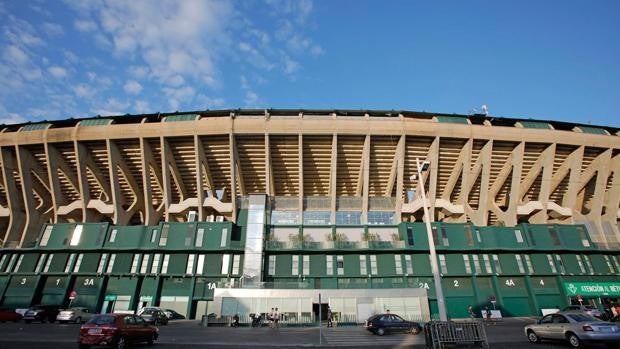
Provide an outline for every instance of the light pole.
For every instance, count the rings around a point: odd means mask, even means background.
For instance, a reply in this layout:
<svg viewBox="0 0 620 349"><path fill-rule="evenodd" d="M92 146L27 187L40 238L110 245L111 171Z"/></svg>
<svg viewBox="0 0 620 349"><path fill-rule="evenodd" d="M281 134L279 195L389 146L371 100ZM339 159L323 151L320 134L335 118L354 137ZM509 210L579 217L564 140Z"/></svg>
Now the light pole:
<svg viewBox="0 0 620 349"><path fill-rule="evenodd" d="M430 263L434 281L435 291L440 319L442 321L447 321L447 315L444 296L437 261L435 243L433 236L432 231L428 206L424 185L422 178L422 172L427 171L431 162L425 161L421 164L418 157L416 158L418 177L418 181L421 188L425 222L430 254Z"/></svg>

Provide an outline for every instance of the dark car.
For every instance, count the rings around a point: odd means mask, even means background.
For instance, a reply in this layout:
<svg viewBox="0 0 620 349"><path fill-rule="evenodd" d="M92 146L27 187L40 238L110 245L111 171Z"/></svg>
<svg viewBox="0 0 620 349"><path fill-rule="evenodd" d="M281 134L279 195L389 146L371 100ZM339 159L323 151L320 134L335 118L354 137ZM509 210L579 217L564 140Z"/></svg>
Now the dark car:
<svg viewBox="0 0 620 349"><path fill-rule="evenodd" d="M170 309L164 309L164 312L165 314L168 318L170 320L185 319L185 316L181 314L180 314L174 310Z"/></svg>
<svg viewBox="0 0 620 349"><path fill-rule="evenodd" d="M165 313L161 310L157 308L147 308L139 314L148 323L156 325L167 325L168 323L168 318Z"/></svg>
<svg viewBox="0 0 620 349"><path fill-rule="evenodd" d="M157 327L148 324L139 316L131 314L97 314L86 323L81 326L79 336L79 349L85 349L94 346L112 346L118 349L124 348L130 343L135 343L144 342L150 345L158 338L159 333Z"/></svg>
<svg viewBox="0 0 620 349"><path fill-rule="evenodd" d="M22 319L22 315L18 313L17 313L12 309L0 309L0 322L5 322L9 321L16 322L20 321Z"/></svg>
<svg viewBox="0 0 620 349"><path fill-rule="evenodd" d="M385 314L378 314L370 317L366 322L365 327L368 331L381 336L387 333L400 332L405 332L415 334L422 332L422 328L419 323L406 320L395 314L387 313Z"/></svg>
<svg viewBox="0 0 620 349"><path fill-rule="evenodd" d="M60 311L61 307L58 305L36 305L29 308L23 315L23 319L26 323L30 323L34 321L39 321L43 323L47 321L53 323Z"/></svg>

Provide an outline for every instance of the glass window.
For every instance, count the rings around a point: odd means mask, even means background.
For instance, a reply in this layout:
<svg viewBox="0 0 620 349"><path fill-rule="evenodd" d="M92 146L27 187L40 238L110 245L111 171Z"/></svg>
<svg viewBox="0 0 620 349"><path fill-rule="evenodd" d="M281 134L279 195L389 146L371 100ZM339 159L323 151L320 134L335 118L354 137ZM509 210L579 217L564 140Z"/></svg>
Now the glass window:
<svg viewBox="0 0 620 349"><path fill-rule="evenodd" d="M474 264L475 274L477 275L482 273L481 264L480 266L479 256L477 255L472 255L473 262Z"/></svg>
<svg viewBox="0 0 620 349"><path fill-rule="evenodd" d="M580 255L576 255L576 259L580 270L582 274L586 272L585 269L582 259Z"/></svg>
<svg viewBox="0 0 620 349"><path fill-rule="evenodd" d="M488 254L484 254L483 256L483 260L485 267L486 273L491 274L492 272L492 268L490 262L489 256Z"/></svg>
<svg viewBox="0 0 620 349"><path fill-rule="evenodd" d="M18 256L17 254L12 254L8 264L7 265L5 269L5 272L9 272L13 270L13 267Z"/></svg>
<svg viewBox="0 0 620 349"><path fill-rule="evenodd" d="M305 211L303 214L303 225L327 225L331 224L331 212L327 211Z"/></svg>
<svg viewBox="0 0 620 349"><path fill-rule="evenodd" d="M445 255L441 255L441 253L438 257L440 264L440 272L443 274L447 274L448 272L446 260Z"/></svg>
<svg viewBox="0 0 620 349"><path fill-rule="evenodd" d="M501 265L499 260L498 255L494 254L492 256L496 272L496 273L501 274L502 272L502 270Z"/></svg>
<svg viewBox="0 0 620 349"><path fill-rule="evenodd" d="M299 256L297 255L293 255L292 258L292 267L291 271L292 275L298 275L299 273Z"/></svg>
<svg viewBox="0 0 620 349"><path fill-rule="evenodd" d="M166 246L168 237L169 229L169 224L164 224L162 227L162 228L159 241L159 246Z"/></svg>
<svg viewBox="0 0 620 349"><path fill-rule="evenodd" d="M582 246L586 247L590 247L591 245L588 238L585 229L582 227L580 226L576 228L577 231L581 240Z"/></svg>
<svg viewBox="0 0 620 349"><path fill-rule="evenodd" d="M201 275L203 274L204 266L205 255L203 254L202 254L198 256L198 259L196 269L196 274Z"/></svg>
<svg viewBox="0 0 620 349"><path fill-rule="evenodd" d="M234 256L233 254L233 259L232 274L234 275L238 275L240 270L240 259L241 255L237 254L235 254Z"/></svg>
<svg viewBox="0 0 620 349"><path fill-rule="evenodd" d="M1 258L0 259L0 269L3 266L6 261L8 254L3 254Z"/></svg>
<svg viewBox="0 0 620 349"><path fill-rule="evenodd" d="M202 247L204 234L204 228L199 228L197 231L196 236L195 247Z"/></svg>
<svg viewBox="0 0 620 349"><path fill-rule="evenodd" d="M370 259L371 273L372 275L376 275L378 274L377 263L377 256L375 255L370 255Z"/></svg>
<svg viewBox="0 0 620 349"><path fill-rule="evenodd" d="M333 257L335 257L331 255L327 255L326 258L326 274L329 275L333 275L334 269L333 264Z"/></svg>
<svg viewBox="0 0 620 349"><path fill-rule="evenodd" d="M554 246L558 246L560 245L560 241L557 230L556 229L554 226L549 226L548 229L549 229L549 233L551 237L552 243Z"/></svg>
<svg viewBox="0 0 620 349"><path fill-rule="evenodd" d="M303 275L309 275L310 273L310 256L308 255L304 255L303 258Z"/></svg>
<svg viewBox="0 0 620 349"><path fill-rule="evenodd" d="M560 272L560 273L564 274L566 272L565 269L563 262L561 258L561 256L556 254L555 257L555 259L559 268Z"/></svg>
<svg viewBox="0 0 620 349"><path fill-rule="evenodd" d="M190 275L193 274L194 263L195 259L195 254L189 254L188 256L186 268L186 274Z"/></svg>
<svg viewBox="0 0 620 349"><path fill-rule="evenodd" d="M151 274L156 274L158 271L160 261L161 257L161 254L155 254L153 260L151 267Z"/></svg>
<svg viewBox="0 0 620 349"><path fill-rule="evenodd" d="M367 260L366 255L361 255L359 256L360 266L360 275L364 276L367 275L368 275L367 266Z"/></svg>
<svg viewBox="0 0 620 349"><path fill-rule="evenodd" d="M43 272L48 272L49 269L51 265L54 255L55 254L50 254L44 267Z"/></svg>
<svg viewBox="0 0 620 349"><path fill-rule="evenodd" d="M410 246L414 246L414 236L413 227L409 226L408 228L407 226L407 241L409 245Z"/></svg>
<svg viewBox="0 0 620 349"><path fill-rule="evenodd" d="M613 266L609 257L610 256L604 255L604 258L607 265L609 269L610 273L615 274L615 270Z"/></svg>
<svg viewBox="0 0 620 349"><path fill-rule="evenodd" d="M116 254L112 254L111 253L110 258L107 268L106 272L109 274L110 273L113 271L114 264L115 262Z"/></svg>
<svg viewBox="0 0 620 349"><path fill-rule="evenodd" d="M221 274L226 275L229 273L230 261L230 254L224 254L222 258L222 263Z"/></svg>
<svg viewBox="0 0 620 349"><path fill-rule="evenodd" d="M535 273L535 272L531 259L529 255L524 255L524 256L528 270L529 274L531 274Z"/></svg>
<svg viewBox="0 0 620 349"><path fill-rule="evenodd" d="M137 272L141 256L140 254L134 254L130 271L132 274Z"/></svg>
<svg viewBox="0 0 620 349"><path fill-rule="evenodd" d="M525 270L521 256L521 255L516 254L515 256L518 267L520 273L525 273Z"/></svg>
<svg viewBox="0 0 620 349"><path fill-rule="evenodd" d="M553 261L552 256L548 254L547 257L548 263L553 273L557 273L557 270L554 262Z"/></svg>
<svg viewBox="0 0 620 349"><path fill-rule="evenodd" d="M468 274L472 274L472 270L469 258L469 255L463 254L463 260L465 268L465 272Z"/></svg>
<svg viewBox="0 0 620 349"><path fill-rule="evenodd" d="M405 255L405 259L406 271L407 275L413 275L413 266L412 259L411 255Z"/></svg>
<svg viewBox="0 0 620 349"><path fill-rule="evenodd" d="M68 258L66 264L64 271L66 273L68 273L71 269L71 267L75 259L76 255L75 253L71 253Z"/></svg>
<svg viewBox="0 0 620 349"><path fill-rule="evenodd" d="M162 264L161 274L167 274L170 257L170 255L169 254L165 254L164 257Z"/></svg>
<svg viewBox="0 0 620 349"><path fill-rule="evenodd" d="M299 225L299 211L272 211L271 216L271 225Z"/></svg>
<svg viewBox="0 0 620 349"><path fill-rule="evenodd" d="M25 255L21 254L16 264L14 270L13 268L13 272L15 272L19 271L19 269L23 260L24 256Z"/></svg>
<svg viewBox="0 0 620 349"><path fill-rule="evenodd" d="M108 255L107 253L103 253L102 255L101 253L100 259L97 270L97 273L102 273L103 271L103 269L107 260Z"/></svg>
<svg viewBox="0 0 620 349"><path fill-rule="evenodd" d="M47 225L49 226L46 226L45 230L41 239L40 246L47 246L49 240L51 236L51 233L53 229L53 226L51 225Z"/></svg>
<svg viewBox="0 0 620 349"><path fill-rule="evenodd" d="M227 228L223 228L222 230L221 237L220 247L225 247L227 246L228 236L228 230Z"/></svg>
<svg viewBox="0 0 620 349"><path fill-rule="evenodd" d="M148 254L144 254L142 258L142 261L140 271L141 274L146 274L148 270L148 265L150 257L150 255Z"/></svg>
<svg viewBox="0 0 620 349"><path fill-rule="evenodd" d="M394 254L395 267L395 271L397 275L402 275L403 273L402 263L402 259L401 255L397 254L395 256Z"/></svg>
<svg viewBox="0 0 620 349"><path fill-rule="evenodd" d="M70 246L77 246L79 243L80 242L83 230L83 225L79 224L75 226L72 237L70 241Z"/></svg>
<svg viewBox="0 0 620 349"><path fill-rule="evenodd" d="M481 235L480 232L479 228L475 228L475 231L476 239L478 243L482 243Z"/></svg>
<svg viewBox="0 0 620 349"><path fill-rule="evenodd" d="M78 256L77 260L74 266L73 271L74 273L79 272L80 267L84 256L83 252L82 254L81 252Z"/></svg>
<svg viewBox="0 0 620 349"><path fill-rule="evenodd" d="M377 225L389 225L394 224L394 212L390 211L369 211L367 216L368 218L368 224Z"/></svg>
<svg viewBox="0 0 620 349"><path fill-rule="evenodd" d="M466 242L468 246L473 246L474 244L472 231L470 225L465 225L464 228L465 238L466 236Z"/></svg>
<svg viewBox="0 0 620 349"><path fill-rule="evenodd" d="M35 268L35 272L37 273L41 272L41 270L44 264L47 254L46 255L45 253L40 255L36 266ZM6 255L4 255L2 261L0 261L0 265L2 265Z"/></svg>
<svg viewBox="0 0 620 349"><path fill-rule="evenodd" d="M595 271L591 263L589 256L585 255L584 258L586 265L589 271L589 274L594 274Z"/></svg>
<svg viewBox="0 0 620 349"><path fill-rule="evenodd" d="M443 246L449 246L449 241L447 233L447 227L443 226L441 227L442 239Z"/></svg>
<svg viewBox="0 0 620 349"><path fill-rule="evenodd" d="M516 229L514 230L515 236L517 243L522 243L524 242L521 230L520 229Z"/></svg>
<svg viewBox="0 0 620 349"><path fill-rule="evenodd" d="M109 242L115 242L115 241L117 234L117 229L113 229L111 232L109 240Z"/></svg>
<svg viewBox="0 0 620 349"><path fill-rule="evenodd" d="M344 260L342 255L338 255L337 258L337 266L336 264L337 270L337 275L344 275Z"/></svg>
<svg viewBox="0 0 620 349"><path fill-rule="evenodd" d="M275 275L276 263L276 255L270 255L269 258L268 274L269 276L273 276Z"/></svg>
<svg viewBox="0 0 620 349"><path fill-rule="evenodd" d="M158 230L157 229L153 229L151 232L151 243L155 243L157 235Z"/></svg>
<svg viewBox="0 0 620 349"><path fill-rule="evenodd" d="M339 225L361 225L361 212L351 211L337 211L336 214L336 224Z"/></svg>

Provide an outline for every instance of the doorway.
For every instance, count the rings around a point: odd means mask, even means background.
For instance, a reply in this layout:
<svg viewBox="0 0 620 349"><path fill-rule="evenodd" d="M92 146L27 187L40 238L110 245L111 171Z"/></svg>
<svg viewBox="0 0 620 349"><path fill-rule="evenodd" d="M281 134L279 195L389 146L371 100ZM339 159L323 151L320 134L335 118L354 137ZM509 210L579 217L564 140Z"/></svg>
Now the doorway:
<svg viewBox="0 0 620 349"><path fill-rule="evenodd" d="M322 321L326 321L327 319L327 314L328 304L326 303L313 303L313 307L312 309L314 316L315 319L318 319L320 314L320 320Z"/></svg>

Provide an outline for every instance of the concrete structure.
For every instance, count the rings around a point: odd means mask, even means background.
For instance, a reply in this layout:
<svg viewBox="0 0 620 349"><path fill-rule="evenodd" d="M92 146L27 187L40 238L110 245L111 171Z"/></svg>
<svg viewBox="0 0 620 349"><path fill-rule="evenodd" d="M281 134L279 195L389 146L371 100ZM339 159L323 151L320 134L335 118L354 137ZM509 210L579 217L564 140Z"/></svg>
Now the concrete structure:
<svg viewBox="0 0 620 349"><path fill-rule="evenodd" d="M195 317L213 300L213 288L234 286L327 289L427 288L431 276L420 186L425 185L449 315L459 317L469 303L481 305L493 295L510 314L536 313L549 302L567 303L571 295L567 284L607 282L613 290L618 281L620 238L620 140L617 128L521 119L395 111L256 110L225 110L75 119L0 127L0 236L3 246L0 257L0 291L4 304L23 306L33 302L64 302L69 291L84 288L76 300L97 310L133 309L146 304L167 304ZM411 180L416 171L416 158L431 163L422 180ZM428 294L431 314L437 312L432 287ZM593 302L617 294L589 294ZM26 286L34 291L28 295L21 293Z"/></svg>

